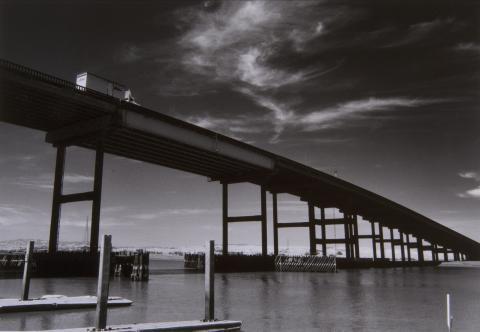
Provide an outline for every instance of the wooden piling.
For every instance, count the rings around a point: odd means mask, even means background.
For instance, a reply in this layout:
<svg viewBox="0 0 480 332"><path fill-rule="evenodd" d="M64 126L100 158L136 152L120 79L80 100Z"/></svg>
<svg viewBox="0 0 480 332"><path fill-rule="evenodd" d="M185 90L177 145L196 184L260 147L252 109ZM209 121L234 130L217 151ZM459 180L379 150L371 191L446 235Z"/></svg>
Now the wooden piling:
<svg viewBox="0 0 480 332"><path fill-rule="evenodd" d="M29 295L30 281L31 267L34 245L34 241L29 241L28 245L26 249L25 257L24 262L24 271L23 276L22 289L21 300L25 301L28 300Z"/></svg>
<svg viewBox="0 0 480 332"><path fill-rule="evenodd" d="M107 316L107 310L109 287L110 268L111 242L111 235L104 235L100 258L98 279L97 294L97 301L95 323L95 327L98 331L106 328Z"/></svg>
<svg viewBox="0 0 480 332"><path fill-rule="evenodd" d="M215 241L211 240L206 242L205 261L205 321L214 321L214 258L215 260L214 253L214 242Z"/></svg>

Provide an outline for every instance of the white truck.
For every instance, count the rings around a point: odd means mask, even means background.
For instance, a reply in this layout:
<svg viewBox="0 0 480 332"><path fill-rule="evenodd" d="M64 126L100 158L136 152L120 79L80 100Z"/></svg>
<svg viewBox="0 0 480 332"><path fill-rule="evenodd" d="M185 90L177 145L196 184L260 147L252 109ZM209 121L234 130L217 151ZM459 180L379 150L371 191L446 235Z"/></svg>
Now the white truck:
<svg viewBox="0 0 480 332"><path fill-rule="evenodd" d="M84 72L77 75L76 79L76 83L78 86L90 89L112 96L121 100L133 103L138 105L140 104L136 103L131 92L128 88L123 85L106 79L94 74L88 72Z"/></svg>

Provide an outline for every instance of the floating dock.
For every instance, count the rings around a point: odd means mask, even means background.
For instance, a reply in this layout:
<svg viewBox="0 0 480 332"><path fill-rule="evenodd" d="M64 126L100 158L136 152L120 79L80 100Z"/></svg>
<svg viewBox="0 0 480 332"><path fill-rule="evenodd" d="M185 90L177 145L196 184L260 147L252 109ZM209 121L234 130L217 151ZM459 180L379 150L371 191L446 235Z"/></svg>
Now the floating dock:
<svg viewBox="0 0 480 332"><path fill-rule="evenodd" d="M211 332L232 331L240 331L242 321L235 321L223 320L206 322L199 320L195 320L193 321L167 322L151 323L128 324L120 325L110 325L104 330L120 332L145 332L168 331L207 331ZM95 331L94 327L89 327L87 328L59 329L57 330L45 330L42 332L58 332L62 331L69 332L88 332Z"/></svg>
<svg viewBox="0 0 480 332"><path fill-rule="evenodd" d="M97 296L78 296L72 297L61 295L45 295L41 297L27 300L13 299L0 299L0 313L11 312L40 311L52 310L69 309L90 308L94 308L97 304ZM119 297L108 297L108 307L126 306L131 305L133 302L127 299Z"/></svg>

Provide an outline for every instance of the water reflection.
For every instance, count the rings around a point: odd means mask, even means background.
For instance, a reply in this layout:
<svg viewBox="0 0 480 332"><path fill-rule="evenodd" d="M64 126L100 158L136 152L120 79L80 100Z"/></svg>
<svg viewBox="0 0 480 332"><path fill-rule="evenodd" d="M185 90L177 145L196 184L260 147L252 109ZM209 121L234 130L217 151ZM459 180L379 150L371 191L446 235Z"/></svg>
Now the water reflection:
<svg viewBox="0 0 480 332"><path fill-rule="evenodd" d="M480 324L480 302L479 269L408 268L404 269L352 270L329 274L313 273L249 273L217 274L216 279L216 316L222 319L241 319L244 323L243 331L438 331L444 329L444 293L450 292L454 301L453 314L456 319L456 328L460 331L475 331ZM204 280L202 274L177 274L152 275L148 283L134 282L124 279L113 279L111 285L111 295L117 295L132 299L135 303L132 307L111 309L108 320L110 324L179 320L202 319L204 312ZM94 310L65 311L9 314L0 315L0 330L31 330L91 326L94 322ZM71 295L94 294L97 280L85 278L67 279L36 279L33 285L35 294L67 294ZM0 280L0 294L18 294L20 280Z"/></svg>

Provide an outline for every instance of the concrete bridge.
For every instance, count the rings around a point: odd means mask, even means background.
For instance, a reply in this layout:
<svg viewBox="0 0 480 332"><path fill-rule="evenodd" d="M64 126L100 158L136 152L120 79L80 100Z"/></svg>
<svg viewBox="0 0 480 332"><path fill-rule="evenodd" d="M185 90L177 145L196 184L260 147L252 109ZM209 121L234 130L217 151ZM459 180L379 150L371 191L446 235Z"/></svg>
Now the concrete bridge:
<svg viewBox="0 0 480 332"><path fill-rule="evenodd" d="M61 206L71 202L92 201L92 212L90 242L90 250L96 253L98 246L104 152L205 176L220 183L223 189L223 254L228 254L228 227L230 223L249 222L260 222L262 254L267 256L267 192L272 195L273 209L273 235L274 253L278 255L278 233L281 228L304 227L309 233L310 254L327 254L327 244L345 245L346 259L361 258L359 240L366 239L371 241L374 259L385 259L385 245L391 246L391 260L412 261L414 251L419 262L425 261L424 252L431 251L432 260L480 260L480 244L475 241L399 204L367 190L297 162L146 108L82 87L70 82L0 59L0 120L9 123L46 132L46 142L53 145L57 150L49 244L49 251L53 253L57 250ZM66 148L72 145L96 150L94 184L92 191L64 195L62 189ZM259 215L230 216L228 202L229 184L246 182L258 185L261 194ZM278 222L277 195L288 194L296 196L308 204L308 220L293 222ZM341 239L329 239L325 228L330 225L343 225L345 237ZM371 223L371 234L360 235L358 229L358 216ZM339 209L342 215L338 218L326 218L326 211L333 208ZM394 255L399 247L400 257Z"/></svg>

